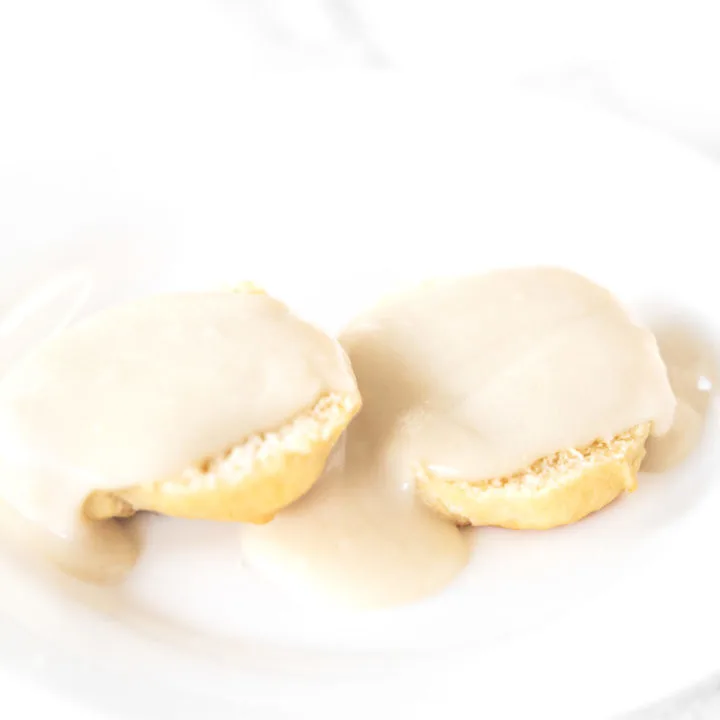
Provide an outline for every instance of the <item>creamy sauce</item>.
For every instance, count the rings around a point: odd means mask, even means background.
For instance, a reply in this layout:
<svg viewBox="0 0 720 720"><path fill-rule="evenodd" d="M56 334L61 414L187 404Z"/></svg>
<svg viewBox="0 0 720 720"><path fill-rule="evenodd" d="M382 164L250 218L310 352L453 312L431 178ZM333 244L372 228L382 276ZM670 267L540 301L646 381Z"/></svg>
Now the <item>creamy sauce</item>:
<svg viewBox="0 0 720 720"><path fill-rule="evenodd" d="M43 535L42 546L51 537L64 546L48 554L74 558L64 565L87 566L87 575L96 576L97 559L124 547L128 565L135 559L137 542L127 540L126 525L115 521L89 523L80 515L83 502L93 490L114 489L171 478L202 459L222 452L251 434L277 429L329 391L353 392L356 384L346 356L336 341L290 314L283 304L263 295L222 293L188 294L158 296L107 310L65 331L26 357L0 381L0 497Z"/></svg>
<svg viewBox="0 0 720 720"><path fill-rule="evenodd" d="M708 401L697 379L715 382L704 359L678 338L662 346L670 368L670 382L652 333L634 324L611 294L578 275L558 269L519 269L477 277L427 283L386 300L354 321L340 338L355 369L364 407L314 489L267 525L243 527L242 550L247 561L278 582L349 605L369 607L406 603L438 592L465 567L469 554L468 537L451 523L429 511L415 496L414 479L419 464L449 478L480 480L510 474L559 449L582 446L647 421L654 423L648 464L664 466L687 453ZM68 571L96 581L117 580L133 565L141 548L135 524L121 521L88 522L80 512L89 493L172 477L203 458L223 451L247 435L279 427L328 390L354 392L354 375L337 343L289 314L283 305L265 296L219 293L163 296L112 309L67 330L18 363L0 382L0 524L21 542L34 545ZM681 398L675 417L674 389Z"/></svg>
<svg viewBox="0 0 720 720"><path fill-rule="evenodd" d="M545 268L501 271L478 277L428 283L404 295L392 298L352 324L342 339L352 362L365 403L364 424L371 418L376 442L397 424L397 418L413 417L408 431L416 440L416 459L437 471L469 479L481 480L508 475L557 450L587 445L598 438L609 438L641 422L654 421L653 434L662 435L671 427L676 402L653 334L633 323L619 302L606 290L569 271Z"/></svg>
<svg viewBox="0 0 720 720"><path fill-rule="evenodd" d="M448 522L429 513L414 497L414 470L420 463L445 476L481 480L513 473L558 450L586 445L598 438L609 438L638 424L653 421L653 434L662 434L670 428L676 403L653 334L634 324L610 293L574 273L557 269L517 269L475 277L428 283L385 301L353 322L340 339L352 360L364 407L347 432L344 465L334 465L307 497L279 515L270 525L243 529L244 554L249 564L301 590L320 592L353 605L390 605L420 598L441 589L465 566L469 550L460 532Z"/></svg>
<svg viewBox="0 0 720 720"><path fill-rule="evenodd" d="M669 379L677 400L677 406L672 426L666 434L660 437L650 437L646 445L647 453L641 469L650 472L660 472L673 468L685 459L696 447L701 439L710 402L717 383L718 369L714 349L695 332L683 325L668 325L654 329L661 355L667 367Z"/></svg>
<svg viewBox="0 0 720 720"><path fill-rule="evenodd" d="M356 443L357 434L350 432L345 462L328 469L324 476L306 496L281 512L271 523L261 526L245 526L242 530L242 551L247 564L278 584L312 597L320 596L350 607L382 607L406 603L435 593L447 585L466 565L470 550L467 538L455 526L426 508L413 494L411 466L383 467L370 461Z"/></svg>
<svg viewBox="0 0 720 720"><path fill-rule="evenodd" d="M100 521L91 521L81 517L62 539L45 528L29 520L15 509L0 500L0 526L3 540L10 543L19 552L32 558L38 556L45 557L66 573L87 581L103 585L120 582L135 565L142 551L142 535L139 516L127 519L116 519Z"/></svg>

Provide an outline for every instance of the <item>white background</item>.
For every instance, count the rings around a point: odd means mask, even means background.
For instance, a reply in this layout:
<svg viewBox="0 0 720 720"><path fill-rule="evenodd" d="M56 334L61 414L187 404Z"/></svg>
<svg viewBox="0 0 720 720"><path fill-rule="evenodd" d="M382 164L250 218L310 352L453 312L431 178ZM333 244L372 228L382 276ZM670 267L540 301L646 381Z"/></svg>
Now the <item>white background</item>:
<svg viewBox="0 0 720 720"><path fill-rule="evenodd" d="M185 0L126 0L122 2L91 0L2 0L0 7L0 131L7 136L31 125L37 134L39 146L81 106L90 138L102 139L101 117L114 111L139 124L167 89L170 67L174 78L186 76L189 87L198 88L196 53L212 54L214 61L237 68L238 77L257 70L345 73L415 70L464 76L468 93L482 93L485 82L529 85L604 107L637 121L665 130L709 156L720 159L720 9L714 0L653 1L509 0L476 3L469 0ZM720 715L717 682L708 681L698 690L653 711L644 718L714 718ZM80 719L94 717L33 684L27 685L26 706L12 710L12 718L34 717L52 707L52 717ZM150 56L154 59L148 71L156 75L139 96L126 82ZM216 87L206 78L207 92L236 94L242 87ZM14 691L28 682L19 670Z"/></svg>

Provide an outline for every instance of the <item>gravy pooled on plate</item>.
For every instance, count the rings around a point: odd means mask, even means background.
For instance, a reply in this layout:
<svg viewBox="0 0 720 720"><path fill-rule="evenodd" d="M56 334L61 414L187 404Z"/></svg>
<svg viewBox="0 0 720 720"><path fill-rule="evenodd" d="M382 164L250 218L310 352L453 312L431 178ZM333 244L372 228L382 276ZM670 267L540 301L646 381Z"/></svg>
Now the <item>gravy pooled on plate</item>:
<svg viewBox="0 0 720 720"><path fill-rule="evenodd" d="M243 550L250 564L279 580L324 593L351 604L389 605L417 599L441 589L464 567L468 556L467 543L453 523L430 513L414 491L419 466L447 478L481 482L510 475L557 451L581 447L649 422L655 435L665 433L671 424L676 403L653 334L637 325L609 292L575 273L547 267L499 271L479 276L429 282L387 299L352 322L340 339L354 366L364 408L347 431L345 464L335 463L312 491L266 526L243 529Z"/></svg>

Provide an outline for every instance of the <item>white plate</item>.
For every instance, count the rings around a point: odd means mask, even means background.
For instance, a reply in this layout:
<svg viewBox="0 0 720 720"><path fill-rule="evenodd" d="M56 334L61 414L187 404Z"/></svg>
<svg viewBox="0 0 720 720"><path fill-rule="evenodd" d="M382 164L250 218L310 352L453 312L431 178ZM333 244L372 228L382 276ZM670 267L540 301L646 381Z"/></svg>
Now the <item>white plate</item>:
<svg viewBox="0 0 720 720"><path fill-rule="evenodd" d="M19 125L0 139L1 308L15 312L0 327L2 363L60 323L116 300L149 291L220 286L250 277L293 304L303 314L333 331L385 288L424 275L540 262L567 265L603 282L655 323L684 322L706 343L718 338L720 292L711 248L720 236L720 177L712 167L662 137L540 97L477 93L470 85L355 78L315 80L267 78L259 88L245 83L222 95L214 91L232 77L215 75L210 89L194 81L155 100L150 79L106 109L85 100L79 111L36 136ZM643 477L639 491L576 526L547 533L481 532L472 566L445 594L411 607L352 616L289 598L240 567L240 550L232 526L153 520L147 553L131 578L118 593L102 592L56 575L8 552L0 555L0 679L6 666L78 704L130 716L211 717L362 716L381 707L424 717L436 712L504 717L605 717L634 708L720 670L719 588L715 580L720 511L718 407L713 404L703 445L688 463L663 477Z"/></svg>

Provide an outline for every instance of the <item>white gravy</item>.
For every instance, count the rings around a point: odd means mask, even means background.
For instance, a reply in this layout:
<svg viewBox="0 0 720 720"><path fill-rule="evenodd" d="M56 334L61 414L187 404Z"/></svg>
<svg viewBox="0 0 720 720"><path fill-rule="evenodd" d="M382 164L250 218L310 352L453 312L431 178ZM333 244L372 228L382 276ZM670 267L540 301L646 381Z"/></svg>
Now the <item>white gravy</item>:
<svg viewBox="0 0 720 720"><path fill-rule="evenodd" d="M482 276L429 282L387 299L352 322L340 338L355 371L364 406L314 489L267 525L242 527L242 551L248 563L290 587L357 606L385 606L412 601L440 591L464 568L469 556L468 537L450 522L432 513L414 495L414 471L420 463L447 477L482 480L511 474L558 450L585 445L649 421L656 437L673 427L675 398L653 334L634 323L609 292L573 273L558 268L504 270ZM126 524L118 521L88 523L79 512L89 492L171 477L203 457L221 452L244 436L277 426L313 403L322 391L354 391L353 373L336 342L290 315L283 305L265 296L222 293L152 298L101 313L44 344L0 380L0 496L22 521L17 527L37 527L44 550L71 571L93 579L119 575L136 560L139 545ZM687 384L679 370L670 373L676 389Z"/></svg>
<svg viewBox="0 0 720 720"><path fill-rule="evenodd" d="M668 370L668 375L677 400L677 406L671 429L662 436L650 437L646 445L647 453L641 469L650 472L660 472L671 469L683 461L701 441L710 402L717 385L718 371L714 348L697 333L685 325L675 324L656 328L655 332L661 354Z"/></svg>
<svg viewBox="0 0 720 720"><path fill-rule="evenodd" d="M560 449L585 446L598 438L609 438L640 423L652 421L654 435L665 433L671 425L676 402L653 335L634 323L610 293L579 275L560 269L540 268L501 271L475 277L430 282L386 300L351 323L340 339L353 363L364 407L347 431L344 462L335 462L314 490L266 526L243 528L244 555L251 566L302 591L319 592L352 605L385 606L421 598L443 588L466 564L469 548L459 529L431 513L414 497L413 468L421 463L446 476L480 480L509 475Z"/></svg>
<svg viewBox="0 0 720 720"><path fill-rule="evenodd" d="M356 384L348 360L337 342L291 314L283 304L264 295L239 293L189 293L153 297L106 310L45 342L17 364L0 381L0 499L37 528L46 548L50 537L67 547L48 553L67 559L63 564L96 578L96 561L81 562L82 557L107 557L111 547L124 548L128 566L137 556L137 543L128 541L123 522L88 522L80 512L84 501L91 492L171 478L206 457L223 452L247 436L278 428L314 403L325 392L353 392Z"/></svg>

